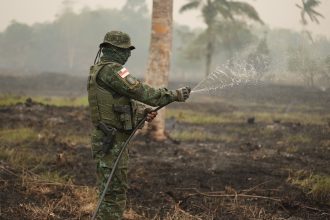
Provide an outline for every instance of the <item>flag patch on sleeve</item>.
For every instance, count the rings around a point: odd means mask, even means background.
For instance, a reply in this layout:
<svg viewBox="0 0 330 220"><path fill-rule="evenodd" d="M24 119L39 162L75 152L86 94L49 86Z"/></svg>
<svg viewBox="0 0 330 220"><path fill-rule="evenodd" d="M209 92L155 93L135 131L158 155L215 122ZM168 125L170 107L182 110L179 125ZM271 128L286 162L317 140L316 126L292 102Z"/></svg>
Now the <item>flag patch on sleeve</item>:
<svg viewBox="0 0 330 220"><path fill-rule="evenodd" d="M122 78L124 78L130 74L128 70L127 69L123 67L118 73L118 75Z"/></svg>

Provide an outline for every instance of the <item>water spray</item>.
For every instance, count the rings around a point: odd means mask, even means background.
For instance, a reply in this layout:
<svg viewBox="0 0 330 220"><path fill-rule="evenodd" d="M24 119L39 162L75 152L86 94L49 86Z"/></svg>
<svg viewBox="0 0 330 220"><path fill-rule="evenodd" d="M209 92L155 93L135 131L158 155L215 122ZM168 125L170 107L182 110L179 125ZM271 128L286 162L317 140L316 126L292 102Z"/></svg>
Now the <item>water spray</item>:
<svg viewBox="0 0 330 220"><path fill-rule="evenodd" d="M210 93L217 90L231 87L236 86L242 84L252 83L256 83L259 81L260 75L253 66L244 61L239 63L237 62L227 62L227 64L217 67L216 70L211 73L204 79L200 82L192 89L191 93L201 93L206 92Z"/></svg>

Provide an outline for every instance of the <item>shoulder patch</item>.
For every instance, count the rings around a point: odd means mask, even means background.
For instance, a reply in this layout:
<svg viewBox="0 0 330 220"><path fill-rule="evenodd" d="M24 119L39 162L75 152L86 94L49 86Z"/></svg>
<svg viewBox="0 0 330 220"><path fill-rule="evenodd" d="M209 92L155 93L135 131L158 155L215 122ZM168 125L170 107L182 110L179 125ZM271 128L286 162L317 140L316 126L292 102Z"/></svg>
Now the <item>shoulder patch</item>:
<svg viewBox="0 0 330 220"><path fill-rule="evenodd" d="M126 77L126 80L129 84L134 85L138 82L135 78L130 75Z"/></svg>
<svg viewBox="0 0 330 220"><path fill-rule="evenodd" d="M128 70L124 67L119 71L118 70L118 75L122 78L124 78L130 74Z"/></svg>

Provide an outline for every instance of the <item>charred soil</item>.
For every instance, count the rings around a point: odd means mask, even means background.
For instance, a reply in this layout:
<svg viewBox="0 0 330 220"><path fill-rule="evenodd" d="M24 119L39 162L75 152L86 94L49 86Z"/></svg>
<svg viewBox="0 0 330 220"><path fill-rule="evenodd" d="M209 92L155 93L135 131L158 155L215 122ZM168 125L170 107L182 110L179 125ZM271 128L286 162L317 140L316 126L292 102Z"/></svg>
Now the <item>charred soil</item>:
<svg viewBox="0 0 330 220"><path fill-rule="evenodd" d="M200 97L182 105L174 104L168 110L167 129L172 140L161 143L154 142L139 133L130 145L130 162L127 219L330 219L330 193L326 185L320 193L315 195L314 187L304 183L315 176L330 177L330 133L329 102L323 100L318 103L311 97L313 105L308 106L306 99L302 104L297 100L289 111L287 103L267 103L255 101L228 101L225 96L215 96L210 98ZM89 135L92 128L87 107L56 107L30 102L0 107L0 197L1 201L0 219L89 219L97 201L95 185L96 183L95 164L91 157ZM330 101L328 93L326 100Z"/></svg>

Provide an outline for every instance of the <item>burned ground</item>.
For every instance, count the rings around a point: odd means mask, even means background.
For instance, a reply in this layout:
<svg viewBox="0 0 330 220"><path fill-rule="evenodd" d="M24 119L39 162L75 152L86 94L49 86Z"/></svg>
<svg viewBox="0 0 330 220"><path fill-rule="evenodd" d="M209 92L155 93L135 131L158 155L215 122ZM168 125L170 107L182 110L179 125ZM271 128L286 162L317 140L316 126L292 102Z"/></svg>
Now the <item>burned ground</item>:
<svg viewBox="0 0 330 220"><path fill-rule="evenodd" d="M130 145L130 187L128 193L128 207L126 215L127 219L330 219L330 93L305 89L285 87L263 87L258 90L247 88L228 89L219 96L193 96L191 101L183 104L174 104L168 107L167 129L172 140L161 143L151 141L139 134ZM89 135L91 127L87 107L58 107L30 102L0 107L0 196L1 200L0 219L88 219L93 210L97 199L95 193L95 166L90 153Z"/></svg>

